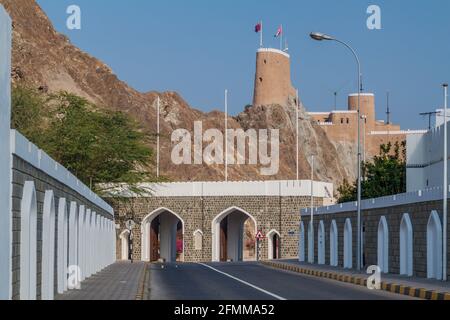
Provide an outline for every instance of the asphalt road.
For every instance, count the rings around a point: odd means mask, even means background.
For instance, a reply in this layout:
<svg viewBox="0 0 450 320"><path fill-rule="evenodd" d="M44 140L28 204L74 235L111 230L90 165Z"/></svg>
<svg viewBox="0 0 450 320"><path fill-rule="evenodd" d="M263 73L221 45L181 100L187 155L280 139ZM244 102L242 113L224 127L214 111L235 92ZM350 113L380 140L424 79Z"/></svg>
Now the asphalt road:
<svg viewBox="0 0 450 320"><path fill-rule="evenodd" d="M382 291L369 290L364 287L339 282L327 279L318 278L270 268L254 263L210 263L206 265L198 264L167 264L163 265L153 264L149 266L150 270L149 274L148 295L151 300L401 300L409 297Z"/></svg>

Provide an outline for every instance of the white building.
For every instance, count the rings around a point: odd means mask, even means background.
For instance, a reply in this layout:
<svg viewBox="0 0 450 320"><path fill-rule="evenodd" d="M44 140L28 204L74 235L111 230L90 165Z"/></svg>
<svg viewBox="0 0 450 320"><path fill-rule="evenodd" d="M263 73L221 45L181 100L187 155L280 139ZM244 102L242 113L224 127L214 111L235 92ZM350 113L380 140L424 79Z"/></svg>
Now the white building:
<svg viewBox="0 0 450 320"><path fill-rule="evenodd" d="M435 127L428 131L413 135L408 135L407 140L407 191L410 192L438 187L442 187L443 181L443 164L444 158L443 154L444 132L442 110L437 110L436 121Z"/></svg>

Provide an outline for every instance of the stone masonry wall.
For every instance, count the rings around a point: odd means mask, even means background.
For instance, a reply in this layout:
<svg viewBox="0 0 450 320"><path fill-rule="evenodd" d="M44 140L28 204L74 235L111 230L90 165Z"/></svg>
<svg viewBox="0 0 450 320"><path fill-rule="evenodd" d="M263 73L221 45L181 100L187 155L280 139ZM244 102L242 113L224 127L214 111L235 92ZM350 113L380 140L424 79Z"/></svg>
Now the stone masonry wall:
<svg viewBox="0 0 450 320"><path fill-rule="evenodd" d="M117 258L120 259L120 241L119 236L125 228L124 224L127 219L133 218L137 223L133 233L133 259L141 260L141 228L140 224L147 215L161 208L166 208L178 214L185 221L184 246L184 262L212 261L212 235L211 231L213 219L224 211L233 207L239 208L249 213L256 219L257 229L266 234L273 229L277 230L281 235L281 245L280 250L282 258L294 258L298 256L298 243L300 215L300 209L308 207L310 203L310 197L285 197L247 196L243 197L229 196L223 197L196 197L140 198L132 199L129 204L115 206L116 220L121 226L117 233ZM195 250L193 233L200 229L203 233L203 241L202 250ZM262 242L261 259L268 259L268 239ZM323 199L316 198L315 206L322 205Z"/></svg>
<svg viewBox="0 0 450 320"><path fill-rule="evenodd" d="M21 201L23 192L23 188L26 181L34 181L36 190L37 204L37 289L37 298L41 299L42 243L42 233L43 209L45 193L48 190L53 190L55 198L55 206L57 207L60 198L65 198L68 204L73 201L77 202L78 206L84 205L94 211L98 214L102 214L106 217L110 218L109 214L74 191L65 185L54 179L42 171L32 166L28 163L20 158L14 155L12 173L13 177L12 190L13 235L12 254L12 299L17 300L20 298L20 243L21 221ZM55 278L56 278L57 273L56 269L57 261L56 257L57 249L57 241L55 241ZM56 214L55 220L56 230L58 225L57 221L58 215ZM55 230L55 238L59 231ZM55 291L57 283L55 279Z"/></svg>
<svg viewBox="0 0 450 320"><path fill-rule="evenodd" d="M403 214L408 213L410 217L413 229L413 268L414 276L421 277L427 277L427 226L430 215L433 210L438 212L442 224L442 201L431 201L419 203L367 210L362 210L362 218L364 229L363 238L364 248L363 252L364 266L366 268L372 265L377 265L378 228L381 217L385 216L388 224L389 242L389 273L400 274L400 226ZM344 225L347 218L351 219L352 226L353 248L353 267L356 267L357 215L356 211L318 215L314 217L315 252L315 262L318 262L317 237L318 228L320 221L324 222L326 235L325 240L325 252L326 264L330 264L330 230L332 221L336 220L338 231L338 265L343 268L343 245ZM307 256L308 249L307 240L307 228L310 221L310 217L306 215L301 217L305 227L305 256ZM450 266L447 271L450 273Z"/></svg>

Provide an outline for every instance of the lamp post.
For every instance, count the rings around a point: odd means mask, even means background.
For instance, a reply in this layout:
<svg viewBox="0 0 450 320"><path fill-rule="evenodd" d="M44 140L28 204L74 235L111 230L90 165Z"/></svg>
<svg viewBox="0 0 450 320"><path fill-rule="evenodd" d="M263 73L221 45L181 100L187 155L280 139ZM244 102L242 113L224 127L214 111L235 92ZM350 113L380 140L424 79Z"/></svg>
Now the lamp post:
<svg viewBox="0 0 450 320"><path fill-rule="evenodd" d="M361 271L362 259L362 250L361 243L362 245L361 220L361 143L361 139L360 116L361 118L360 102L362 87L362 83L361 64L358 56L356 52L350 45L345 42L328 35L321 33L315 32L310 34L310 37L315 40L320 41L326 40L329 41L335 41L343 45L351 51L357 63L358 74L357 78L358 86L358 101L357 105L358 113L357 117L358 121L358 138L357 175L358 175L357 182L357 223L358 227L357 232L357 269Z"/></svg>
<svg viewBox="0 0 450 320"><path fill-rule="evenodd" d="M362 121L363 127L363 131L362 129L363 134L362 139L362 160L365 164L366 160L366 154L367 156L366 147L366 127L367 117L366 115L362 115L360 119ZM363 179L365 178L363 177L362 177Z"/></svg>

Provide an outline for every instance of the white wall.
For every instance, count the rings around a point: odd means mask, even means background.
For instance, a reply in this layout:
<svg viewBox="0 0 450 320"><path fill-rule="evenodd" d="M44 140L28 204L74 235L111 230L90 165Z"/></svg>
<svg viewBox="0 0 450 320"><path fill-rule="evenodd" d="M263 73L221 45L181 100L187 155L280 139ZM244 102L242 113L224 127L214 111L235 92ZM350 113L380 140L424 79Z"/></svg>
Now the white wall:
<svg viewBox="0 0 450 320"><path fill-rule="evenodd" d="M443 144L444 138L443 134L444 130L444 126L442 125L422 134L412 135L408 135L407 140L407 191L409 192L427 189L425 188L441 187L443 183ZM448 143L450 147L450 138ZM448 134L450 137L450 132Z"/></svg>
<svg viewBox="0 0 450 320"><path fill-rule="evenodd" d="M310 196L311 192L311 180L285 180L283 181L253 181L231 182L186 182L172 183L150 184L141 184L140 186L148 190L151 196L158 197L177 197L210 196ZM334 190L332 183L314 181L313 190L314 196L322 198L332 198ZM123 189L117 192L124 196L137 196Z"/></svg>
<svg viewBox="0 0 450 320"><path fill-rule="evenodd" d="M91 202L95 204L113 216L114 215L112 207L106 203L103 199L91 190L60 164L55 161L43 151L29 141L21 134L15 130L10 130L10 143L11 153L19 157L56 180L64 184Z"/></svg>
<svg viewBox="0 0 450 320"><path fill-rule="evenodd" d="M0 300L11 298L11 241L12 237L11 218L11 169L10 138L10 115L11 101L10 94L11 54L11 20L2 6L0 4L0 202L1 206L0 215Z"/></svg>

